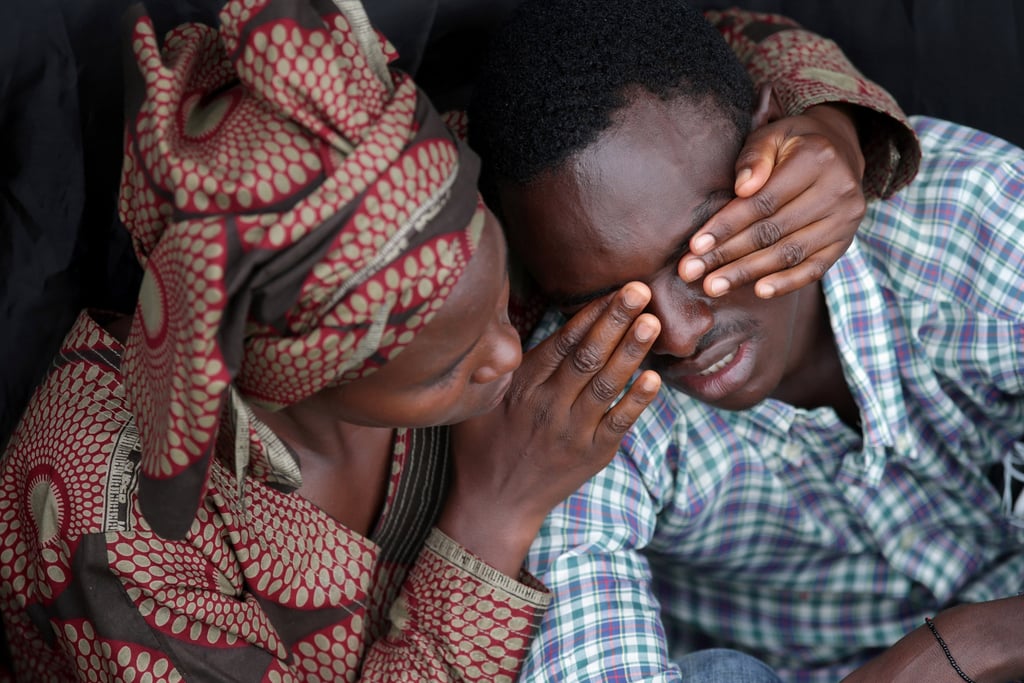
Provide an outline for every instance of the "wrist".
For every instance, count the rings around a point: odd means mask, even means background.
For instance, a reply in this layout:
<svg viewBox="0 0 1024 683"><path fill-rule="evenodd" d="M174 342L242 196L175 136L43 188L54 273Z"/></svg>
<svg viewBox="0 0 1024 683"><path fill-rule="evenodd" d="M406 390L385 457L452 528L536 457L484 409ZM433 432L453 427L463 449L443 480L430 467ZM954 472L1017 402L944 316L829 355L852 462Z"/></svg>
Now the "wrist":
<svg viewBox="0 0 1024 683"><path fill-rule="evenodd" d="M451 495L446 502L436 526L447 536L494 568L513 578L517 578L522 568L530 546L540 528L543 519L538 520L503 508L493 503L485 506L469 504Z"/></svg>
<svg viewBox="0 0 1024 683"><path fill-rule="evenodd" d="M944 611L933 620L936 627L952 656L961 668L977 683L1002 683L1024 677L1024 599L1016 597L974 604L962 605Z"/></svg>
<svg viewBox="0 0 1024 683"><path fill-rule="evenodd" d="M832 133L831 138L834 142L838 140L843 141L843 149L858 172L858 177L863 178L865 167L865 163L860 126L861 118L861 107L841 102L826 102L809 107L804 114L813 118L829 128Z"/></svg>

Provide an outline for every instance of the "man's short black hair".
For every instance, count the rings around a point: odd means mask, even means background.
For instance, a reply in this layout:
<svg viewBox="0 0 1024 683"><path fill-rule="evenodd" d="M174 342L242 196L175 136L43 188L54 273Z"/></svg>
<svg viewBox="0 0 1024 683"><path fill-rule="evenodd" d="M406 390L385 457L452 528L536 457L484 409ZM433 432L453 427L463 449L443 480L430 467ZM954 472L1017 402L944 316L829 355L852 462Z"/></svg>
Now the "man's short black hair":
<svg viewBox="0 0 1024 683"><path fill-rule="evenodd" d="M588 147L612 123L611 115L630 103L629 94L641 88L667 101L682 96L698 102L710 96L735 123L740 136L748 131L753 102L753 87L748 75L717 30L683 0L524 0L494 36L477 80L469 110L469 142L483 157L487 180L526 184L545 171L558 169L571 155Z"/></svg>

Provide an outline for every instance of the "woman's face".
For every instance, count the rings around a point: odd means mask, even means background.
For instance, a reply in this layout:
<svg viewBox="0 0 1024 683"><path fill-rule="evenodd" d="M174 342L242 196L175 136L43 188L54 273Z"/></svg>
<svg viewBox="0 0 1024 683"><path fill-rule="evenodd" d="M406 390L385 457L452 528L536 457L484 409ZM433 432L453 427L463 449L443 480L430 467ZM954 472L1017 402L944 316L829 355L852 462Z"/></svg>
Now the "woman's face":
<svg viewBox="0 0 1024 683"><path fill-rule="evenodd" d="M488 209L478 249L442 307L430 322L399 355L372 374L339 387L322 391L315 397L318 404L348 422L370 426L393 427L416 427L455 423L490 410L500 403L521 360L520 338L508 319L509 288L505 239L495 217Z"/></svg>

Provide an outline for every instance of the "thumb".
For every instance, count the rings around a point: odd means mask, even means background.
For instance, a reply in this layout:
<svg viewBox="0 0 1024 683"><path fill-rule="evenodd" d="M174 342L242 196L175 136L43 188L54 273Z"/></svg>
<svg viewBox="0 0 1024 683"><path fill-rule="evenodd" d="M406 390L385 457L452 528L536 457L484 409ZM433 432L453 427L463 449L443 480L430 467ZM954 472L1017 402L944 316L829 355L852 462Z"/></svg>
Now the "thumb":
<svg viewBox="0 0 1024 683"><path fill-rule="evenodd" d="M736 162L736 175L734 190L737 197L744 198L752 196L762 188L768 180L779 161L781 149L784 142L784 136L772 133L759 135L755 132L749 136Z"/></svg>

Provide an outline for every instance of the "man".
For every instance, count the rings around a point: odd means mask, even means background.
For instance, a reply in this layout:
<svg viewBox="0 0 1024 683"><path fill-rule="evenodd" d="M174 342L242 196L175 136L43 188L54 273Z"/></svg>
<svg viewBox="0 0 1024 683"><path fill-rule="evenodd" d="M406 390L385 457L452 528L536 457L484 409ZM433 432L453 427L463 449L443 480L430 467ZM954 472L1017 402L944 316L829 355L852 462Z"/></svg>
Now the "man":
<svg viewBox="0 0 1024 683"><path fill-rule="evenodd" d="M913 121L925 155L917 180L889 200L872 202L853 246L820 282L767 301L745 286L716 299L678 278L675 265L696 229L733 196L735 158L747 129L778 118L783 111L769 84L757 93L716 31L682 2L528 0L506 26L479 78L482 85L470 114L471 142L485 157L495 205L515 251L549 301L567 314L629 280L646 281L663 330L648 360L670 388L625 439L620 457L550 517L532 551L532 567L556 595L522 680L679 680L670 658L704 646L730 646L754 654L796 681L861 681L1005 681L1024 673L1024 529L988 476L993 467L1021 461L1024 445L1024 151L982 133L927 118ZM537 333L549 333L557 321L550 317Z"/></svg>

